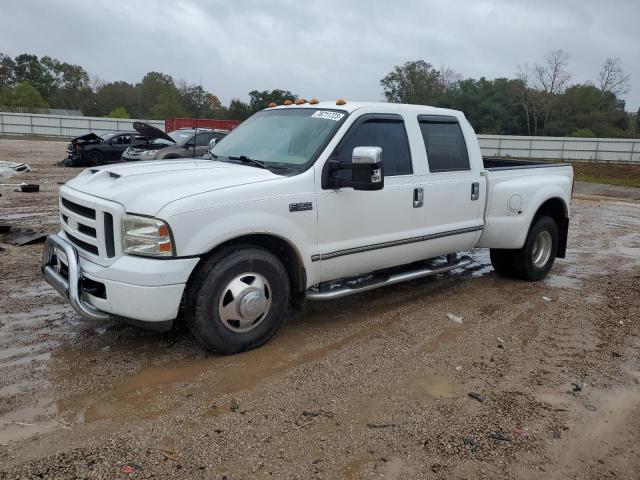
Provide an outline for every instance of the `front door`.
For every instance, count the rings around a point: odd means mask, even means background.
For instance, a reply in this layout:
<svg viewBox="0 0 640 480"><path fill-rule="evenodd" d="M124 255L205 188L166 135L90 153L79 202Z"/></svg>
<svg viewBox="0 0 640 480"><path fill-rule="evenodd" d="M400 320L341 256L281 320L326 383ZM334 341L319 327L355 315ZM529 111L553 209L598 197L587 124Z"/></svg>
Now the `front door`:
<svg viewBox="0 0 640 480"><path fill-rule="evenodd" d="M351 188L321 189L317 194L318 214L318 241L319 253L312 260L319 261L322 281L360 274L379 269L410 262L422 258L420 243L410 241L422 233L423 214L419 199L419 190L422 186L420 176L415 175L403 116L396 115L363 115L355 121L330 158L350 162L353 150L357 146L377 146L382 148L384 175L384 189L377 191L356 191ZM346 176L351 171L342 171Z"/></svg>

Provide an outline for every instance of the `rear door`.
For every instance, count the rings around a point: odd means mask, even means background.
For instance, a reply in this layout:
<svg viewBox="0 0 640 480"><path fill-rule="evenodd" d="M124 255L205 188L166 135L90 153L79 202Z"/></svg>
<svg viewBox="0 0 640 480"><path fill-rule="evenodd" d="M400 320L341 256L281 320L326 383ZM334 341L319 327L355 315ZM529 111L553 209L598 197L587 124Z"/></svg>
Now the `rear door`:
<svg viewBox="0 0 640 480"><path fill-rule="evenodd" d="M431 243L433 249L429 252L430 256L442 255L472 248L480 236L483 226L483 211L485 188L480 172L479 162L471 162L462 127L469 131L464 134L474 134L470 126L460 124L457 117L437 115L419 115L418 122L427 157L428 170L424 182L424 209L426 234L438 240Z"/></svg>

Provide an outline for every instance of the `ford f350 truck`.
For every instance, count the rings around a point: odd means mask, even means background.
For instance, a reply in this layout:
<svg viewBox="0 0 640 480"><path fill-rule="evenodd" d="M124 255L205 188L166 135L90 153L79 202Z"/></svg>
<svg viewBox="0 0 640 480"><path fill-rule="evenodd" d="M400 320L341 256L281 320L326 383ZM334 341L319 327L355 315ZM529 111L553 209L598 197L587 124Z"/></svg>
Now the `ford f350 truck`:
<svg viewBox="0 0 640 480"><path fill-rule="evenodd" d="M266 342L280 328L289 305L302 299L331 300L386 285L465 267L472 261L456 252L489 247L492 264L499 274L533 281L542 279L566 250L573 176L571 165L483 158L474 131L461 112L415 105L313 101L269 108L255 114L212 148L211 159L182 159L89 168L59 189L61 231L46 240L42 265L44 277L86 320L104 320L115 316L148 328L167 329L178 316L185 318L195 336L210 350L230 354L254 348Z"/></svg>

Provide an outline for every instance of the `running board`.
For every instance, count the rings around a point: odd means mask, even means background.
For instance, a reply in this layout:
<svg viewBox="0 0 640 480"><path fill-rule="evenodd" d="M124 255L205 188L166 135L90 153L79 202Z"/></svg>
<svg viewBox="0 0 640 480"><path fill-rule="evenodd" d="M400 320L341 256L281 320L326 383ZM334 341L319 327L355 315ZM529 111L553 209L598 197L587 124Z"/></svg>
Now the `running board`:
<svg viewBox="0 0 640 480"><path fill-rule="evenodd" d="M465 256L456 261L442 265L399 273L391 275L378 282L368 284L357 288L341 287L333 288L329 289L307 290L306 294L306 298L312 300L332 300L395 284L407 281L425 277L465 267L471 264L473 260L469 257Z"/></svg>

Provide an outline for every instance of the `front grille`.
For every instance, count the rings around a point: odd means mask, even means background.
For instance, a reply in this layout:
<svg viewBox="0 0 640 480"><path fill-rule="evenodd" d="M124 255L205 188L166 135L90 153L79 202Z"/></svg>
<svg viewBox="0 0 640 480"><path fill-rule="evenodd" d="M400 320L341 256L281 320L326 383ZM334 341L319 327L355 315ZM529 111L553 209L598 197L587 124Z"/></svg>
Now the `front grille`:
<svg viewBox="0 0 640 480"><path fill-rule="evenodd" d="M71 211L87 218L95 220L96 218L96 212L95 210L78 204L70 201L63 197L61 197L61 201L64 206Z"/></svg>
<svg viewBox="0 0 640 480"><path fill-rule="evenodd" d="M116 225L114 218L116 214L121 215L118 209L98 199L94 200L90 199L86 201L66 192L62 192L60 199L60 210L61 226L68 240L76 246L80 254L88 254L91 260L101 264L108 264L116 255L115 237L120 234L115 231Z"/></svg>
<svg viewBox="0 0 640 480"><path fill-rule="evenodd" d="M99 250L97 246L91 244L81 240L71 235L70 233L66 232L68 239L78 247L91 253L95 255L99 255Z"/></svg>

